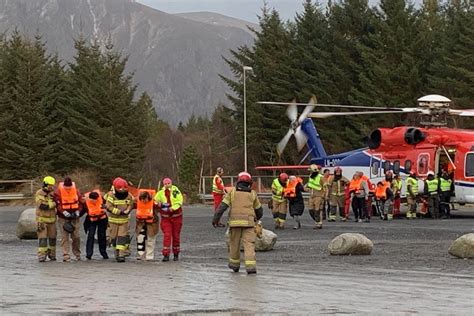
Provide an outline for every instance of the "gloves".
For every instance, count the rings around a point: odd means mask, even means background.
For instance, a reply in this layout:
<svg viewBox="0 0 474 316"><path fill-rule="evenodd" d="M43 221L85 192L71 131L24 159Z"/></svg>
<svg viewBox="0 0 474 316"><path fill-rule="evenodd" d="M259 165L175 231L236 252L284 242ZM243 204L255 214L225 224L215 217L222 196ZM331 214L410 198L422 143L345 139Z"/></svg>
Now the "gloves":
<svg viewBox="0 0 474 316"><path fill-rule="evenodd" d="M72 216L72 214L66 211L63 211L62 214L67 218L71 218Z"/></svg>
<svg viewBox="0 0 474 316"><path fill-rule="evenodd" d="M168 203L162 203L161 208L162 211L164 212L168 212L170 209L170 204Z"/></svg>
<svg viewBox="0 0 474 316"><path fill-rule="evenodd" d="M45 204L40 204L39 207L39 209L45 211L49 210L49 206Z"/></svg>
<svg viewBox="0 0 474 316"><path fill-rule="evenodd" d="M123 210L125 211L120 211L120 215L128 215L130 211L128 210Z"/></svg>
<svg viewBox="0 0 474 316"><path fill-rule="evenodd" d="M75 218L79 218L80 217L80 213L78 210L74 212Z"/></svg>

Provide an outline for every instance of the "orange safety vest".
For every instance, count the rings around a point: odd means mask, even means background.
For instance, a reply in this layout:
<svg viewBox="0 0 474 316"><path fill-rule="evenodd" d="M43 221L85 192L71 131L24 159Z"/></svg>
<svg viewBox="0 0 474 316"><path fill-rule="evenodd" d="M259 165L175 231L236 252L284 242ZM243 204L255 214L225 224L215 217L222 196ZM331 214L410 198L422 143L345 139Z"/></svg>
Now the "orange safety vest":
<svg viewBox="0 0 474 316"><path fill-rule="evenodd" d="M283 193L284 197L289 198L296 197L296 187L298 183L303 183L303 180L299 177L295 179L297 180L292 181L288 181L286 186L284 189Z"/></svg>
<svg viewBox="0 0 474 316"><path fill-rule="evenodd" d="M356 194L360 192L358 191L361 191L361 185L363 180L364 179L360 178L356 180L354 179L351 180L349 186L349 191L352 191L356 193Z"/></svg>
<svg viewBox="0 0 474 316"><path fill-rule="evenodd" d="M390 186L390 183L386 181L383 181L382 184L382 186L377 186L375 193L376 198L381 199L386 199L387 197L386 192L387 188L391 187Z"/></svg>
<svg viewBox="0 0 474 316"><path fill-rule="evenodd" d="M93 192L99 193L99 197L95 200L89 198L89 195L91 192L86 193L85 195L86 199L86 203L88 211L88 215L91 221L95 221L106 218L106 212L105 208L102 207L104 203L103 202L102 195L100 191L98 190L93 190Z"/></svg>
<svg viewBox="0 0 474 316"><path fill-rule="evenodd" d="M61 195L61 205L63 210L77 210L79 207L79 202L77 194L77 190L74 182L72 182L72 186L67 188L65 187L63 182L60 182L59 186L59 190Z"/></svg>
<svg viewBox="0 0 474 316"><path fill-rule="evenodd" d="M374 192L376 191L376 186L372 183L368 177L364 175L363 177L362 175L362 180L366 181L368 186L369 191L373 193Z"/></svg>
<svg viewBox="0 0 474 316"><path fill-rule="evenodd" d="M146 203L138 198L137 201L137 205L136 214L137 220L141 220L146 222L148 223L152 223L154 218L154 213L153 208L154 204L153 197L155 196L156 192L155 190L149 189L140 189L138 193L138 197L139 196L141 192L149 192L151 197L151 199Z"/></svg>

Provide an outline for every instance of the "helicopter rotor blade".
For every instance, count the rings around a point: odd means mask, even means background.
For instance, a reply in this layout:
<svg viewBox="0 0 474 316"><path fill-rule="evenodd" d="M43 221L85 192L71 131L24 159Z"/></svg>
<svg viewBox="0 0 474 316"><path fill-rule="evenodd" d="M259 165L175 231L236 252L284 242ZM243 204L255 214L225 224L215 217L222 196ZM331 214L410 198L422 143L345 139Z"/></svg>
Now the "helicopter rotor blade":
<svg viewBox="0 0 474 316"><path fill-rule="evenodd" d="M290 128L287 133L281 140L277 145L277 153L280 157L281 155L288 143L291 137L294 133L293 129Z"/></svg>
<svg viewBox="0 0 474 316"><path fill-rule="evenodd" d="M474 109L459 110L451 109L449 110L449 114L454 115L460 116L463 117L470 117L474 116Z"/></svg>
<svg viewBox="0 0 474 316"><path fill-rule="evenodd" d="M310 100L300 116L298 120L299 124L300 124L306 119L308 114L312 112L317 102L317 98L314 96L312 96Z"/></svg>
<svg viewBox="0 0 474 316"><path fill-rule="evenodd" d="M297 119L298 113L298 109L296 104L292 103L288 106L288 107L286 112L287 116L290 120L291 122L295 122Z"/></svg>
<svg viewBox="0 0 474 316"><path fill-rule="evenodd" d="M297 148L298 152L302 150L303 149L307 142L307 137L301 127L302 126L298 126L295 132L295 137L297 145Z"/></svg>
<svg viewBox="0 0 474 316"><path fill-rule="evenodd" d="M396 109L398 108L386 107L367 106L347 105L346 105L324 104L317 104L313 106L319 107L323 107L344 108L365 109L374 109L387 110ZM256 104L269 105L288 105L307 106L308 104L309 103L304 103L282 102L264 101L260 101L255 103L258 103Z"/></svg>
<svg viewBox="0 0 474 316"><path fill-rule="evenodd" d="M313 112L308 114L308 117L313 118L326 118L334 116L344 116L363 115L384 114L399 114L412 113L421 112L420 110L416 110L402 111L398 110L400 111L377 111L355 112L321 112L317 113Z"/></svg>

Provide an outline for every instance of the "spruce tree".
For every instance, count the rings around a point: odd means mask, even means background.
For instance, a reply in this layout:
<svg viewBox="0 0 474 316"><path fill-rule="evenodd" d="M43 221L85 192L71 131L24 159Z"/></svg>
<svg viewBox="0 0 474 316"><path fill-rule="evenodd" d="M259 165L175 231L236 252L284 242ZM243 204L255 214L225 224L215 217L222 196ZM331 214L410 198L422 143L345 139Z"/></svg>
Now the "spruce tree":
<svg viewBox="0 0 474 316"><path fill-rule="evenodd" d="M191 200L195 200L197 196L198 190L201 161L194 146L190 145L184 149L179 165L179 182L183 193L186 193Z"/></svg>

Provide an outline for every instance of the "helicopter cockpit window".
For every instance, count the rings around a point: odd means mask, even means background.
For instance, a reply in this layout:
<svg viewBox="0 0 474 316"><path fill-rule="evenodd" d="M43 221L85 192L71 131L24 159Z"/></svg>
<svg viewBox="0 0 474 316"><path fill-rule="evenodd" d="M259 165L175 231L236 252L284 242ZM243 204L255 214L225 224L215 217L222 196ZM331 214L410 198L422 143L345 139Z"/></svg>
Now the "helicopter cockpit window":
<svg viewBox="0 0 474 316"><path fill-rule="evenodd" d="M383 166L384 172L385 173L390 170L390 161L385 161Z"/></svg>
<svg viewBox="0 0 474 316"><path fill-rule="evenodd" d="M394 174L399 174L400 172L400 162L401 161L397 160L395 162L394 160L393 166L393 170Z"/></svg>
<svg viewBox="0 0 474 316"><path fill-rule="evenodd" d="M465 171L466 177L474 177L474 153L470 153L466 155L466 160Z"/></svg>
<svg viewBox="0 0 474 316"><path fill-rule="evenodd" d="M412 161L410 160L406 160L404 165L405 169L405 173L407 173L407 174L411 171L412 165Z"/></svg>
<svg viewBox="0 0 474 316"><path fill-rule="evenodd" d="M375 160L373 160L372 165L371 171L373 175L378 175L379 163L379 161Z"/></svg>
<svg viewBox="0 0 474 316"><path fill-rule="evenodd" d="M429 170L428 169L429 155L427 154L420 154L418 157L417 167L418 171L417 169L419 175L425 175L427 174Z"/></svg>

